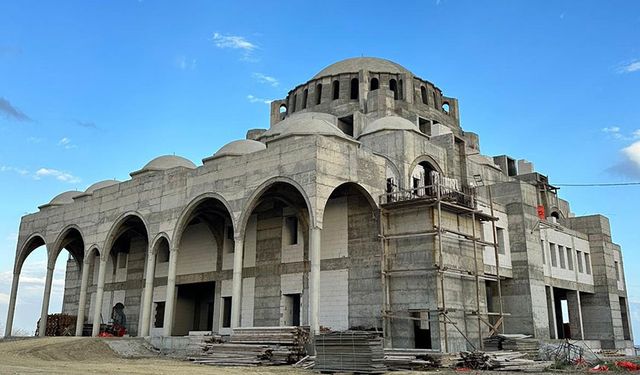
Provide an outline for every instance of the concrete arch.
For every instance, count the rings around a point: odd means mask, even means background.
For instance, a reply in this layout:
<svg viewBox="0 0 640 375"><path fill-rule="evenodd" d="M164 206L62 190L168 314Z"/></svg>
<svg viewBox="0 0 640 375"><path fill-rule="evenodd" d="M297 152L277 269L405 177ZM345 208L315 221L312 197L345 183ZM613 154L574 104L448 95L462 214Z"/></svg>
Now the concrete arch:
<svg viewBox="0 0 640 375"><path fill-rule="evenodd" d="M73 230L77 231L83 244L83 251L82 253L83 259L78 259L74 254L70 252L81 268L84 256L85 237L81 229L78 225L74 224L69 224L61 230L56 239L53 246L48 255L48 266L53 267L59 255L67 244L68 243L63 243L69 233Z"/></svg>
<svg viewBox="0 0 640 375"><path fill-rule="evenodd" d="M36 249L42 246L46 246L45 236L38 232L34 232L28 236L26 240L21 245L15 260L14 269L14 273L20 273L24 262L30 253Z"/></svg>
<svg viewBox="0 0 640 375"><path fill-rule="evenodd" d="M323 215L325 210L328 202L331 197L335 191L344 186L352 186L362 194L369 203L372 210L376 210L379 208L377 203L373 196L369 191L369 190L360 184L356 182L347 181L342 183L338 185L333 188L331 193L325 200L324 198L321 205Z"/></svg>
<svg viewBox="0 0 640 375"><path fill-rule="evenodd" d="M103 250L105 250L99 254L104 261L111 251L111 247L117 238L120 230L122 226L129 218L134 217L138 218L143 224L147 233L147 243L150 243L149 234L149 228L148 224L143 215L135 211L130 211L122 214L115 220L108 233L105 239Z"/></svg>
<svg viewBox="0 0 640 375"><path fill-rule="evenodd" d="M212 199L219 201L225 208L231 219L231 223L235 234L237 231L237 221L227 200L220 194L212 192L208 192L197 196L188 203L185 209L184 209L176 223L173 234L173 241L170 241L171 250L178 248L183 234L188 224L188 222L196 208L202 203L207 200Z"/></svg>
<svg viewBox="0 0 640 375"><path fill-rule="evenodd" d="M317 224L317 219L314 213L316 208L312 205L307 193L301 185L296 181L288 177L281 176L277 176L268 179L258 186L246 200L238 221L238 231L235 233L244 233L249 218L262 196L269 188L278 183L281 183L289 185L299 192L304 200L307 207L309 218L309 226L314 228Z"/></svg>
<svg viewBox="0 0 640 375"><path fill-rule="evenodd" d="M165 239L170 246L171 244L171 240L169 236L166 232L161 232L156 235L152 241L150 246L149 247L149 251L151 256L156 255L157 251L157 247L162 239Z"/></svg>
<svg viewBox="0 0 640 375"><path fill-rule="evenodd" d="M407 171L409 176L413 173L414 168L415 169L417 165L423 162L427 162L431 164L440 174L444 174L444 171L437 161L431 156L429 155L421 155L414 160L410 166L409 170Z"/></svg>
<svg viewBox="0 0 640 375"><path fill-rule="evenodd" d="M85 252L84 257L85 261L94 251L100 256L102 253L102 251L98 245L99 244L94 243L89 246L85 246Z"/></svg>

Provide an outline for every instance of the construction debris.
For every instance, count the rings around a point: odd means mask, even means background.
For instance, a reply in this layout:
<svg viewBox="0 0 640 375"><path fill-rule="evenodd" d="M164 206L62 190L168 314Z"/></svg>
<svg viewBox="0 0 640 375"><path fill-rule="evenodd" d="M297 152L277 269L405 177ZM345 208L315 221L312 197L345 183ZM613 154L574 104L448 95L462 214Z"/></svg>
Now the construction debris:
<svg viewBox="0 0 640 375"><path fill-rule="evenodd" d="M382 339L378 334L361 331L345 331L325 334L315 336L316 354L316 363L314 369L323 372L343 372L366 373L381 373L385 372L386 368L384 364L384 354L382 346Z"/></svg>
<svg viewBox="0 0 640 375"><path fill-rule="evenodd" d="M537 371L541 371L549 367L553 363L546 361L535 361L530 359L526 359L527 354L518 352L506 351L482 352L478 350L473 352L461 352L456 367L480 370L504 370L532 372Z"/></svg>
<svg viewBox="0 0 640 375"><path fill-rule="evenodd" d="M384 363L388 370L392 371L397 370L404 370L423 371L443 366L442 365L442 357L448 355L440 353L425 349L410 349L384 348Z"/></svg>
<svg viewBox="0 0 640 375"><path fill-rule="evenodd" d="M228 342L222 343L219 337L213 337L202 344L202 356L188 358L196 363L203 364L234 366L280 365L296 363L307 354L305 347L309 341L309 327L263 327L241 328L234 329Z"/></svg>
<svg viewBox="0 0 640 375"><path fill-rule="evenodd" d="M540 348L540 341L529 335L519 334L497 334L483 339L485 350L490 351L508 350L520 352L526 354L526 357L530 359L537 359Z"/></svg>
<svg viewBox="0 0 640 375"><path fill-rule="evenodd" d="M47 318L45 336L75 336L75 331L76 321L77 317L73 315L63 314L49 314ZM38 336L39 330L40 320L38 322L35 335Z"/></svg>

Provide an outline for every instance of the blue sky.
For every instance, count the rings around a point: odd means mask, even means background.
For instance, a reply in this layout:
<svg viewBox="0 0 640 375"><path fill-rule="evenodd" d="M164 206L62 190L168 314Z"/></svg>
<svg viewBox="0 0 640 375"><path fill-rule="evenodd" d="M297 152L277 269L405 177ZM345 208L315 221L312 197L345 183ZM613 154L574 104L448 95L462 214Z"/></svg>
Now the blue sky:
<svg viewBox="0 0 640 375"><path fill-rule="evenodd" d="M244 137L247 129L268 127L268 99L283 98L289 89L305 81L328 64L352 56L375 56L394 60L459 100L462 128L480 134L482 152L489 155L505 154L533 161L538 172L549 175L552 183L640 182L640 1L462 1L442 0L388 3L372 1L274 2L130 1L3 1L0 6L0 207L0 322L4 325L19 218L65 190L84 189L93 182L113 178L123 180L155 156L175 153L199 163L225 143ZM610 217L615 241L623 246L635 330L640 337L640 276L634 271L638 263L640 186L606 187L563 187L559 192L577 214L601 213ZM15 327L32 331L39 314L44 266L44 249L39 249L28 258L20 290ZM59 257L51 311L60 310L64 256Z"/></svg>

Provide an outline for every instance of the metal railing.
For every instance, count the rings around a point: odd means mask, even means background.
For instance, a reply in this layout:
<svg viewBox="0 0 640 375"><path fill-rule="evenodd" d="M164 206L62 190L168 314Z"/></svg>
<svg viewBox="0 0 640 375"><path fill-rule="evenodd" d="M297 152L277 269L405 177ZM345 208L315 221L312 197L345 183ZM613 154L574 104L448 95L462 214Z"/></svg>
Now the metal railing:
<svg viewBox="0 0 640 375"><path fill-rule="evenodd" d="M458 190L436 184L409 189L398 189L381 195L379 199L381 205L421 199L438 199L473 209L477 209L476 194L476 188L469 186L460 186Z"/></svg>

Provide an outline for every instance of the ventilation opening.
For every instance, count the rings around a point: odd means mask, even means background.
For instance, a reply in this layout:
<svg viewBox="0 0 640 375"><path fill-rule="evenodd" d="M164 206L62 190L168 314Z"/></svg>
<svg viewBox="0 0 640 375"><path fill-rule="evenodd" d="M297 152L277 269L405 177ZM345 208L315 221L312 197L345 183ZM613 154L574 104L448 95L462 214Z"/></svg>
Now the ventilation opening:
<svg viewBox="0 0 640 375"><path fill-rule="evenodd" d="M397 82L395 79L391 79L389 82L389 87L392 92L393 90L394 96L394 100L398 100L398 91Z"/></svg>
<svg viewBox="0 0 640 375"><path fill-rule="evenodd" d="M351 81L350 94L350 98L353 100L357 100L359 97L359 81L357 78L353 78Z"/></svg>
<svg viewBox="0 0 640 375"><path fill-rule="evenodd" d="M316 105L318 105L321 103L322 95L322 84L318 84L316 87Z"/></svg>
<svg viewBox="0 0 640 375"><path fill-rule="evenodd" d="M423 104L427 105L428 103L427 95L427 91L425 87L423 86L421 86L421 99Z"/></svg>
<svg viewBox="0 0 640 375"><path fill-rule="evenodd" d="M353 125L353 115L349 115L351 116L346 116L338 119L338 128L344 133L349 136L353 137L354 132Z"/></svg>
<svg viewBox="0 0 640 375"><path fill-rule="evenodd" d="M370 91L373 91L379 89L379 82L377 78L372 78L370 84Z"/></svg>
<svg viewBox="0 0 640 375"><path fill-rule="evenodd" d="M231 313L232 297L228 296L230 297L222 297L222 327L225 328L230 328L231 326Z"/></svg>
<svg viewBox="0 0 640 375"><path fill-rule="evenodd" d="M285 245L294 245L298 244L298 220L296 216L287 216L284 223L285 227L285 231L284 235Z"/></svg>
<svg viewBox="0 0 640 375"><path fill-rule="evenodd" d="M419 129L423 134L430 135L431 133L431 121L424 118L419 117L418 120Z"/></svg>
<svg viewBox="0 0 640 375"><path fill-rule="evenodd" d="M332 87L333 95L332 97L334 101L335 100L339 99L340 89L340 85L339 81L335 80L337 81L333 81Z"/></svg>
<svg viewBox="0 0 640 375"><path fill-rule="evenodd" d="M307 108L308 90L309 89L305 89L303 92L303 96L302 109L306 109Z"/></svg>

